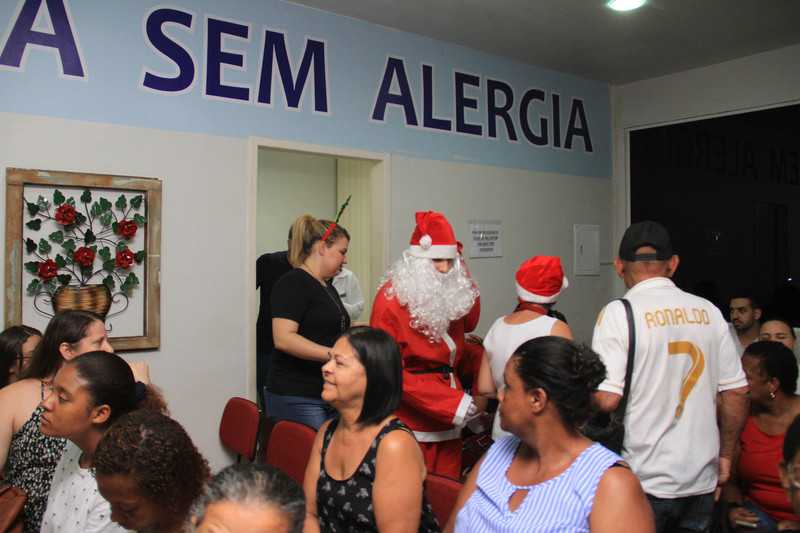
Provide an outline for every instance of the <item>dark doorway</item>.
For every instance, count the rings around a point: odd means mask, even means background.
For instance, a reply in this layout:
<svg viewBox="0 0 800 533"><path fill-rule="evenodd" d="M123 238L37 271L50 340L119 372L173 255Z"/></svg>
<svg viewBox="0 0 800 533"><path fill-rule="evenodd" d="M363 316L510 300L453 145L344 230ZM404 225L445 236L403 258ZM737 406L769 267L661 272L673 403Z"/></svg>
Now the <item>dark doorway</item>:
<svg viewBox="0 0 800 533"><path fill-rule="evenodd" d="M800 105L634 131L630 133L631 222L649 219L660 221L669 229L681 263L674 279L681 288L709 298L727 312L727 299L732 291L750 287L768 307L767 311L792 318L797 326L800 304L795 297L800 253L797 240L800 236Z"/></svg>

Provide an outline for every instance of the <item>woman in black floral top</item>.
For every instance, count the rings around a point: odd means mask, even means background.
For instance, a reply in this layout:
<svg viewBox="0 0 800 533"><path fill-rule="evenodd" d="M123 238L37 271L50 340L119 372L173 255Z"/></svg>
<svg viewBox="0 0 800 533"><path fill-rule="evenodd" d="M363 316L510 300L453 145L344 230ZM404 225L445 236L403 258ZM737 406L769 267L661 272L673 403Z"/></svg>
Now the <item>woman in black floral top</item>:
<svg viewBox="0 0 800 533"><path fill-rule="evenodd" d="M386 530L416 532L438 532L440 528L423 494L423 483L426 472L421 450L410 430L392 414L398 406L402 392L402 375L400 354L394 340L382 330L358 326L350 330L336 342L322 371L324 381L322 399L328 402L338 411L339 417L323 425L319 430L306 470L304 486L307 502L306 531L337 532L366 532Z"/></svg>
<svg viewBox="0 0 800 533"><path fill-rule="evenodd" d="M40 430L41 403L44 390L64 361L91 350L103 349L113 351L107 339L104 322L97 315L82 311L65 311L57 314L50 322L41 341L37 347L30 364L21 375L19 381L0 389L0 470L4 468L6 482L27 492L27 500L24 510L24 529L26 533L39 531L55 467L61 457L65 444L65 439L44 436Z"/></svg>

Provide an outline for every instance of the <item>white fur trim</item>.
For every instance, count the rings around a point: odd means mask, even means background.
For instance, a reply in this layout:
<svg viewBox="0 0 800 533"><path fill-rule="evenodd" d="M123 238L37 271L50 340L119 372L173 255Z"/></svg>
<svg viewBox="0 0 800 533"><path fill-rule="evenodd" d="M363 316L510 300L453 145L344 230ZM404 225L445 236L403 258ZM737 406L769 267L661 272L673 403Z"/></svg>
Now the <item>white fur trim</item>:
<svg viewBox="0 0 800 533"><path fill-rule="evenodd" d="M432 240L431 236L426 234L427 235L423 235L420 239L420 247L425 250L427 250L431 248L432 244Z"/></svg>
<svg viewBox="0 0 800 533"><path fill-rule="evenodd" d="M569 286L568 279L564 275L562 282L562 287L558 292L548 297L529 292L517 283L515 281L516 291L519 297L524 301L535 303L540 303L544 304L556 302L561 292Z"/></svg>
<svg viewBox="0 0 800 533"><path fill-rule="evenodd" d="M455 259L457 255L457 245L432 245L427 249L417 245L411 245L408 250L410 254L416 257L420 257L434 259Z"/></svg>
<svg viewBox="0 0 800 533"><path fill-rule="evenodd" d="M469 408L473 403L473 397L465 392L458 406L452 422L454 426L460 427L464 426L466 422L466 418L468 414Z"/></svg>

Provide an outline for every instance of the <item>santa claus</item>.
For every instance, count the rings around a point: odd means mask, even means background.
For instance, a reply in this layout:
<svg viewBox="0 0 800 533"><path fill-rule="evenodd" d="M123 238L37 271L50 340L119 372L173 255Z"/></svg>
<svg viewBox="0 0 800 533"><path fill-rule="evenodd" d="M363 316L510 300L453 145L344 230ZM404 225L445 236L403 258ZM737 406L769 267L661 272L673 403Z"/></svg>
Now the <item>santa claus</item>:
<svg viewBox="0 0 800 533"><path fill-rule="evenodd" d="M428 471L458 479L460 475L461 453L460 431L466 421L477 413L477 408L471 396L464 391L454 370L464 351L465 334L476 327L480 312L479 292L458 251L458 245L452 227L441 213L429 211L416 213L416 226L408 249L387 271L374 301L370 325L387 331L398 343L403 359L403 396L397 415L413 431L422 448Z"/></svg>

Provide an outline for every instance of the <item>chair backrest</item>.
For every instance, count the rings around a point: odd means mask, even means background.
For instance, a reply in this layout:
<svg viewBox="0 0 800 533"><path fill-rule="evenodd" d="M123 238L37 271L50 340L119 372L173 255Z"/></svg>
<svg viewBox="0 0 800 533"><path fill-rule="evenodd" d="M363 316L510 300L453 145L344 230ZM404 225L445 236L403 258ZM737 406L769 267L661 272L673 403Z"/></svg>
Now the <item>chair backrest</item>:
<svg viewBox="0 0 800 533"><path fill-rule="evenodd" d="M225 447L250 461L254 459L258 438L260 419L260 415L258 407L254 402L240 397L232 397L227 403L224 409L220 423L219 432L220 439Z"/></svg>
<svg viewBox="0 0 800 533"><path fill-rule="evenodd" d="M425 480L425 494L428 502L431 506L436 517L443 530L449 519L455 505L460 490L462 486L460 482L444 476L428 473Z"/></svg>
<svg viewBox="0 0 800 533"><path fill-rule="evenodd" d="M267 444L266 463L280 469L302 486L306 468L317 432L311 427L292 421L282 420L275 423Z"/></svg>

